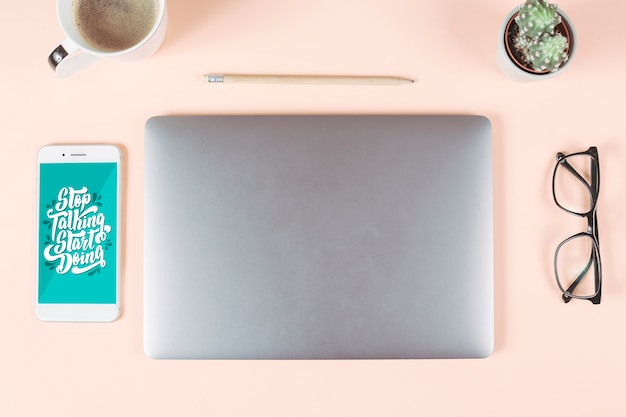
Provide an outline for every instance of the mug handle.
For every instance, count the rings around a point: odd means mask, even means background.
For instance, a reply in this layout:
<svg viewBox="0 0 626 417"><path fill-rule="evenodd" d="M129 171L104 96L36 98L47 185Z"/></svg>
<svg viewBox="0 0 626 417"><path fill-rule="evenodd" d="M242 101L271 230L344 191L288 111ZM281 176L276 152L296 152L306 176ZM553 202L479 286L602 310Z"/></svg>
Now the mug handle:
<svg viewBox="0 0 626 417"><path fill-rule="evenodd" d="M61 44L56 47L48 57L48 62L51 67L56 73L58 77L63 78L75 73L85 68L98 60L99 58L82 50L73 42L69 39L65 39Z"/></svg>

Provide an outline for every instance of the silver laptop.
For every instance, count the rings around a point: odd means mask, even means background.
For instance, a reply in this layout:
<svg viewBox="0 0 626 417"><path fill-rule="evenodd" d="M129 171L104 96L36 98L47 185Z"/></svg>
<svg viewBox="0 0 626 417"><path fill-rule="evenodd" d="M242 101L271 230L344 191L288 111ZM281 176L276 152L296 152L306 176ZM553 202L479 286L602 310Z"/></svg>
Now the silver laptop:
<svg viewBox="0 0 626 417"><path fill-rule="evenodd" d="M151 358L218 359L356 359L473 358L490 356L494 339L493 240L491 129L489 121L479 116L166 116L149 119L145 132L145 217L144 350Z"/></svg>

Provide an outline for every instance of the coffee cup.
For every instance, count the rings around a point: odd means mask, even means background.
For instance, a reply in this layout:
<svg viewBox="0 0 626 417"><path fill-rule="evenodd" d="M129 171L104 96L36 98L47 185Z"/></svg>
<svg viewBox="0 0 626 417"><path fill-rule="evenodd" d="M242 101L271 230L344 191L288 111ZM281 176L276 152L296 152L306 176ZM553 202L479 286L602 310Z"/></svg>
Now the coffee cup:
<svg viewBox="0 0 626 417"><path fill-rule="evenodd" d="M147 58L157 51L165 37L167 22L166 0L57 0L57 16L66 39L59 44L48 57L49 64L59 77L64 77L79 71L100 59L106 59L122 62L130 62Z"/></svg>

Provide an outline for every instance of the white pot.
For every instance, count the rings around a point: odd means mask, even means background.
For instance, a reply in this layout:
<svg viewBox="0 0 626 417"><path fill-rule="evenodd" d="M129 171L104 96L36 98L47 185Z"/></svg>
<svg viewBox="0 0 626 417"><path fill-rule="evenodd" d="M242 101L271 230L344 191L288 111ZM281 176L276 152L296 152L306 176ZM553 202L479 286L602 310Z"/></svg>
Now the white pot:
<svg viewBox="0 0 626 417"><path fill-rule="evenodd" d="M543 80L554 77L559 74L568 67L571 63L575 53L577 44L577 35L569 17L565 13L559 9L556 10L562 18L563 23L567 26L570 33L569 58L557 71L540 74L529 72L519 67L516 63L512 61L507 52L505 44L506 29L510 21L517 13L520 7L517 7L508 14L501 27L499 34L496 59L499 68L504 75L513 80L523 82Z"/></svg>

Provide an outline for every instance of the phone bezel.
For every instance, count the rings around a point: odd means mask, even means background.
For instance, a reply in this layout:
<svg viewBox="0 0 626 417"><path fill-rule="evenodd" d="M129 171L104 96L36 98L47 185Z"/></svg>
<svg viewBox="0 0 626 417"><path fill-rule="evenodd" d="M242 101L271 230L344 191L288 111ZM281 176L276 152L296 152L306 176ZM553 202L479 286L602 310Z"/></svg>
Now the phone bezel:
<svg viewBox="0 0 626 417"><path fill-rule="evenodd" d="M120 298L121 276L121 167L122 158L120 150L114 145L48 145L41 148L38 153L37 160L37 213L36 242L37 252L36 285L35 300L37 317L43 321L74 322L110 322L116 320L119 316L121 311ZM41 204L40 197L40 164L45 163L90 163L93 162L113 162L117 164L117 202L116 213L118 229L116 245L116 299L114 304L59 304L39 303L39 235L41 222L39 210Z"/></svg>

